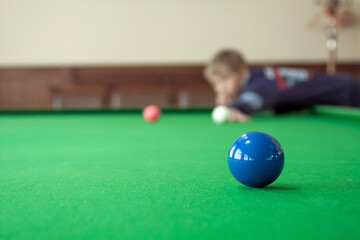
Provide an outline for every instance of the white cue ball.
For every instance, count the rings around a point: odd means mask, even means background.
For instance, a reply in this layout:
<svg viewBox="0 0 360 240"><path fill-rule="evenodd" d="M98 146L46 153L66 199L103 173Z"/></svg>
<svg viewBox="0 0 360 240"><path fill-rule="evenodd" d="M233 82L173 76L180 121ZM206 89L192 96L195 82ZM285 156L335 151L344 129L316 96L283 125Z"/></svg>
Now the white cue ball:
<svg viewBox="0 0 360 240"><path fill-rule="evenodd" d="M218 106L214 108L212 112L212 117L213 121L217 124L222 124L228 121L229 113L229 109L225 106Z"/></svg>

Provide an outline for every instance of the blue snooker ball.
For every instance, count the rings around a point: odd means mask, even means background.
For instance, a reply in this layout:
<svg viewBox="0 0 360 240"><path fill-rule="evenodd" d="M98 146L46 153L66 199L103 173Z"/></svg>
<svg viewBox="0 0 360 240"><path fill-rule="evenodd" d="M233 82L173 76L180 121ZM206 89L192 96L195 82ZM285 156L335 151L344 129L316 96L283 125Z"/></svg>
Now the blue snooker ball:
<svg viewBox="0 0 360 240"><path fill-rule="evenodd" d="M282 172L284 165L284 152L279 142L273 137L265 133L255 131L244 134L237 138L230 148L228 156L228 162L229 168L233 176L241 183L249 187L260 188L267 186L276 180Z"/></svg>

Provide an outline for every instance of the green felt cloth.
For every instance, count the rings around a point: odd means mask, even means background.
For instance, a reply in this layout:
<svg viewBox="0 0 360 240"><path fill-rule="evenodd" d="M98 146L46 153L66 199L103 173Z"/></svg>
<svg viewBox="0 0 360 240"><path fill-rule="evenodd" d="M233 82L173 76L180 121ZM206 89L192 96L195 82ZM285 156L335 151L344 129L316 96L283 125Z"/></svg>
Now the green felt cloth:
<svg viewBox="0 0 360 240"><path fill-rule="evenodd" d="M273 117L259 116L249 123L239 124L215 125L211 121L209 112L175 113L165 113L159 123L149 124L143 120L139 112L106 114L96 113L72 114L0 114L0 239L209 239L360 239L360 121L307 114L297 114ZM232 177L227 167L227 153L232 142L243 133L256 130L271 134L282 144L285 154L285 166L282 174L276 182L264 189L254 189L243 186Z"/></svg>
<svg viewBox="0 0 360 240"><path fill-rule="evenodd" d="M331 116L336 117L350 118L360 120L360 108L347 107L331 106L322 105L318 106L315 106L312 110L312 111L314 114Z"/></svg>

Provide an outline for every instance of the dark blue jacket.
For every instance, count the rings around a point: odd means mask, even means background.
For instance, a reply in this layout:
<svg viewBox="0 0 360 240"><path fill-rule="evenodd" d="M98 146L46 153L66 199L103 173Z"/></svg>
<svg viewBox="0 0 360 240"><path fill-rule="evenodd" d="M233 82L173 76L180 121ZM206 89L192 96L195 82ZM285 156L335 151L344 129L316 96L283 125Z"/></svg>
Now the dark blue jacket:
<svg viewBox="0 0 360 240"><path fill-rule="evenodd" d="M251 69L249 75L243 79L244 83L238 97L229 107L236 108L245 113L250 114L257 111L266 110L273 110L277 112L285 112L293 110L298 110L320 104L329 105L355 106L360 107L360 83L356 81L351 75L343 73L337 73L333 75L321 74L316 73L312 74L308 71L304 69L282 68L277 68L268 67L264 68Z"/></svg>

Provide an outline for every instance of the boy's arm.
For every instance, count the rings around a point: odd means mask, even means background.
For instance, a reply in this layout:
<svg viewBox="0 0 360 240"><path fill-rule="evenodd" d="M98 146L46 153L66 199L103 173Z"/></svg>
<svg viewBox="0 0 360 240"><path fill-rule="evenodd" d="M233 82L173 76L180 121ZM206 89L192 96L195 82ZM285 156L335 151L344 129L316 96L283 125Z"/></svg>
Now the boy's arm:
<svg viewBox="0 0 360 240"><path fill-rule="evenodd" d="M229 105L233 99L232 98L231 96L224 94L216 94L215 98L215 102L217 106L222 105Z"/></svg>
<svg viewBox="0 0 360 240"><path fill-rule="evenodd" d="M229 108L235 109L247 115L249 115L253 113L262 109L263 107L263 98L258 94L254 92L248 92L241 94L237 99L229 104L228 105Z"/></svg>

